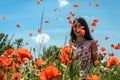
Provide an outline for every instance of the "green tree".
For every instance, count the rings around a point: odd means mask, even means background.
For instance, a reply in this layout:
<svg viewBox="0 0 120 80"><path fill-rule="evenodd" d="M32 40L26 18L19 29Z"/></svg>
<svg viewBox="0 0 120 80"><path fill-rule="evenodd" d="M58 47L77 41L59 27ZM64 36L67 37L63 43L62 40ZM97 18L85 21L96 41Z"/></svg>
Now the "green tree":
<svg viewBox="0 0 120 80"><path fill-rule="evenodd" d="M12 46L11 41L14 35L11 35L13 36L9 39L11 40L8 40L8 34L0 33L0 55L2 55L4 51L8 49L13 48L13 44Z"/></svg>
<svg viewBox="0 0 120 80"><path fill-rule="evenodd" d="M0 33L0 54L1 56L4 52L5 51L12 48L13 49L17 49L22 47L23 45L22 46L23 40L23 38L15 39L15 41L13 43L12 40L14 36L14 33L9 40L8 35L9 34Z"/></svg>

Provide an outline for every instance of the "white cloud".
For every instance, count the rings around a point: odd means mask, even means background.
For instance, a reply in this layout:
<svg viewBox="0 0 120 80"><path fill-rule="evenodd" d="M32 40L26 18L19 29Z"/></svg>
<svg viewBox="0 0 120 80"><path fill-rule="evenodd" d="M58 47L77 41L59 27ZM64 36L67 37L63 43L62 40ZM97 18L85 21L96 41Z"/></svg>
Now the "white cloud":
<svg viewBox="0 0 120 80"><path fill-rule="evenodd" d="M42 44L43 44L47 43L50 39L49 35L44 33L40 33L42 34L39 34L35 37L31 38L35 40L35 42Z"/></svg>
<svg viewBox="0 0 120 80"><path fill-rule="evenodd" d="M70 3L66 0L58 0L60 7L62 7L68 5Z"/></svg>

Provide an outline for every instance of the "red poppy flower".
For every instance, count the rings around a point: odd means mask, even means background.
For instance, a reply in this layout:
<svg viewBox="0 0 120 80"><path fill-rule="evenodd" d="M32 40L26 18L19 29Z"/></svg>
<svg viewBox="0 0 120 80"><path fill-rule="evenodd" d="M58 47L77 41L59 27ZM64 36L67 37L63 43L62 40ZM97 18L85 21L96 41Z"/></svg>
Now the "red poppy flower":
<svg viewBox="0 0 120 80"><path fill-rule="evenodd" d="M35 61L34 66L35 67L41 67L41 66L46 64L46 61L44 61L39 59Z"/></svg>
<svg viewBox="0 0 120 80"><path fill-rule="evenodd" d="M8 57L12 55L14 51L14 49L9 49L5 51L4 54Z"/></svg>
<svg viewBox="0 0 120 80"><path fill-rule="evenodd" d="M8 66L10 66L12 64L13 60L13 58L5 58L5 60L4 60L2 65L3 67Z"/></svg>
<svg viewBox="0 0 120 80"><path fill-rule="evenodd" d="M107 62L107 67L110 68L111 66L119 64L119 60L120 59L116 58L112 57L114 58L109 58Z"/></svg>
<svg viewBox="0 0 120 80"><path fill-rule="evenodd" d="M43 70L43 71L38 74L40 74L39 78L42 80L46 80L49 79L50 80L56 78L60 78L62 75L60 71L55 67L52 65L49 66Z"/></svg>
<svg viewBox="0 0 120 80"><path fill-rule="evenodd" d="M91 80L99 80L99 77L96 75L92 75Z"/></svg>
<svg viewBox="0 0 120 80"><path fill-rule="evenodd" d="M32 59L32 55L31 54L28 50L29 49L23 48L21 48L15 51L15 53L16 55L21 57L24 58Z"/></svg>
<svg viewBox="0 0 120 80"><path fill-rule="evenodd" d="M15 73L13 73L12 76L12 80L17 79L21 79L22 76L21 73L17 72Z"/></svg>
<svg viewBox="0 0 120 80"><path fill-rule="evenodd" d="M95 60L94 63L95 65L99 64L100 61L99 60Z"/></svg>
<svg viewBox="0 0 120 80"><path fill-rule="evenodd" d="M61 54L65 54L69 55L73 50L73 48L69 46L65 46L65 47L60 49Z"/></svg>
<svg viewBox="0 0 120 80"><path fill-rule="evenodd" d="M2 80L7 80L7 74L4 73L3 76Z"/></svg>
<svg viewBox="0 0 120 80"><path fill-rule="evenodd" d="M66 66L69 60L68 55L66 54L62 54L64 55L60 55L59 58L60 62L64 63Z"/></svg>

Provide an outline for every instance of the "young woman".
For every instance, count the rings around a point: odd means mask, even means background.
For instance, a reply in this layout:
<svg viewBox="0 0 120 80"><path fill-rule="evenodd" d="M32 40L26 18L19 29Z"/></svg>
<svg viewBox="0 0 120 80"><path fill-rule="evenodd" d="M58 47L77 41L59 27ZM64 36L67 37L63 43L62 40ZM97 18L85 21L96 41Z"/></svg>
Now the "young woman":
<svg viewBox="0 0 120 80"><path fill-rule="evenodd" d="M94 42L93 38L91 37L88 25L84 18L79 17L81 18L76 18L73 22L73 24L70 35L71 37L71 41L72 45L75 49L75 51L74 51L76 55L81 62L81 67L80 71L84 71L84 73L90 73L90 68L91 64L95 66L94 61L98 59L97 48L96 44Z"/></svg>

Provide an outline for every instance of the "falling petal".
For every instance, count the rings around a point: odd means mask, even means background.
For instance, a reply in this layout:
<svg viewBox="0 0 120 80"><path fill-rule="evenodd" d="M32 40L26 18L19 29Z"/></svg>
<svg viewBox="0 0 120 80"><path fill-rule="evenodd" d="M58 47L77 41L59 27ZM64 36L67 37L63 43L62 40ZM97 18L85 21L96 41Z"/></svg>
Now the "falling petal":
<svg viewBox="0 0 120 80"><path fill-rule="evenodd" d="M103 54L106 55L106 51L104 51Z"/></svg>
<svg viewBox="0 0 120 80"><path fill-rule="evenodd" d="M75 14L74 13L70 11L71 12L69 12L71 16L75 16Z"/></svg>
<svg viewBox="0 0 120 80"><path fill-rule="evenodd" d="M85 26L80 26L80 29L83 29L84 27Z"/></svg>
<svg viewBox="0 0 120 80"><path fill-rule="evenodd" d="M54 11L57 11L58 9L59 8L55 8Z"/></svg>
<svg viewBox="0 0 120 80"><path fill-rule="evenodd" d="M72 24L71 27L74 28L75 26L75 24Z"/></svg>
<svg viewBox="0 0 120 80"><path fill-rule="evenodd" d="M90 25L92 26L96 26L96 23L94 22Z"/></svg>
<svg viewBox="0 0 120 80"><path fill-rule="evenodd" d="M57 18L55 18L55 20L60 20Z"/></svg>
<svg viewBox="0 0 120 80"><path fill-rule="evenodd" d="M41 1L42 0L37 0L37 4L39 5Z"/></svg>
<svg viewBox="0 0 120 80"><path fill-rule="evenodd" d="M93 42L94 44L98 44L98 40L94 40Z"/></svg>
<svg viewBox="0 0 120 80"><path fill-rule="evenodd" d="M119 44L115 45L116 44L111 44L111 47L115 49L116 50L120 50L120 45Z"/></svg>
<svg viewBox="0 0 120 80"><path fill-rule="evenodd" d="M24 44L29 45L29 43L27 42Z"/></svg>
<svg viewBox="0 0 120 80"><path fill-rule="evenodd" d="M72 14L72 16L75 16L75 14Z"/></svg>
<svg viewBox="0 0 120 80"><path fill-rule="evenodd" d="M40 31L42 30L38 29L38 33L42 32Z"/></svg>
<svg viewBox="0 0 120 80"><path fill-rule="evenodd" d="M4 16L2 16L2 20L6 20L6 17Z"/></svg>
<svg viewBox="0 0 120 80"><path fill-rule="evenodd" d="M16 24L16 28L20 28L20 25L18 24Z"/></svg>
<svg viewBox="0 0 120 80"><path fill-rule="evenodd" d="M89 1L88 6L91 6L91 2L90 3Z"/></svg>
<svg viewBox="0 0 120 80"><path fill-rule="evenodd" d="M69 16L67 17L68 21L71 17Z"/></svg>
<svg viewBox="0 0 120 80"><path fill-rule="evenodd" d="M30 33L29 36L32 36L34 34Z"/></svg>
<svg viewBox="0 0 120 80"><path fill-rule="evenodd" d="M102 51L106 51L106 48L105 47L101 47L100 50Z"/></svg>
<svg viewBox="0 0 120 80"><path fill-rule="evenodd" d="M80 5L78 4L73 4L73 7L76 8L80 8Z"/></svg>
<svg viewBox="0 0 120 80"><path fill-rule="evenodd" d="M90 32L93 33L94 31L94 29L91 29Z"/></svg>
<svg viewBox="0 0 120 80"><path fill-rule="evenodd" d="M97 3L94 4L95 7L99 7L99 4Z"/></svg>
<svg viewBox="0 0 120 80"><path fill-rule="evenodd" d="M79 32L83 37L85 34L85 30L84 30L80 28L76 31Z"/></svg>
<svg viewBox="0 0 120 80"><path fill-rule="evenodd" d="M113 52L108 55L110 56L114 56L114 52Z"/></svg>
<svg viewBox="0 0 120 80"><path fill-rule="evenodd" d="M110 38L107 36L106 35L105 40L108 40Z"/></svg>
<svg viewBox="0 0 120 80"><path fill-rule="evenodd" d="M73 24L73 21L69 19L69 24Z"/></svg>
<svg viewBox="0 0 120 80"><path fill-rule="evenodd" d="M94 19L93 21L94 23L98 23L100 21L98 19Z"/></svg>
<svg viewBox="0 0 120 80"><path fill-rule="evenodd" d="M50 23L50 21L49 20L45 20L45 23Z"/></svg>
<svg viewBox="0 0 120 80"><path fill-rule="evenodd" d="M96 46L100 46L100 44L96 44Z"/></svg>

